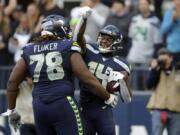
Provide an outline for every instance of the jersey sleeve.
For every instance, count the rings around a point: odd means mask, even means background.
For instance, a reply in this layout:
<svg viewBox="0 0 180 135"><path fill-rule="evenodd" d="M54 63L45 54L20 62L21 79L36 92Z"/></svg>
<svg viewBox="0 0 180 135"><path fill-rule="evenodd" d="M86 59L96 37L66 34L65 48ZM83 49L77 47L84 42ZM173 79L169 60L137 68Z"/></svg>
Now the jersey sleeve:
<svg viewBox="0 0 180 135"><path fill-rule="evenodd" d="M131 72L131 68L129 64L126 60L121 58L115 57L114 60L120 67L120 71L124 71L123 70L129 73L128 74L132 73Z"/></svg>
<svg viewBox="0 0 180 135"><path fill-rule="evenodd" d="M77 42L73 41L72 43L71 50L73 52L77 52L81 54L83 54L82 48L80 46Z"/></svg>

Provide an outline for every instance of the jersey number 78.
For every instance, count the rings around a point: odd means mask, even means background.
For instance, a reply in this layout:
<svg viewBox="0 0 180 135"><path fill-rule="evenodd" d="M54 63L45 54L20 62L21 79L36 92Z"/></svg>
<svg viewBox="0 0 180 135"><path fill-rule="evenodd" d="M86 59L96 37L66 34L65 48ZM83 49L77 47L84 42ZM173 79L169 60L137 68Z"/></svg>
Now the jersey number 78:
<svg viewBox="0 0 180 135"><path fill-rule="evenodd" d="M34 82L39 82L39 78L40 76L41 70L44 64L46 64L47 67L46 72L49 80L53 81L54 80L62 79L64 76L64 71L62 65L63 60L61 54L62 53L60 53L56 51L57 52L50 52L45 55L44 53L32 55L30 57L30 65L33 64L35 63L33 62L37 62L34 70L33 81Z"/></svg>

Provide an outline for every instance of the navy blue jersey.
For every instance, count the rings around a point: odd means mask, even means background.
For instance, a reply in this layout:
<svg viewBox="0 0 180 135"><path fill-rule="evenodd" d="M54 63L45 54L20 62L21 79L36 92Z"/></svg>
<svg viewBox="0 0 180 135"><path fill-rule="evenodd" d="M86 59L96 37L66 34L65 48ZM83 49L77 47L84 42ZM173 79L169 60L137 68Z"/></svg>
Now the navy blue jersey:
<svg viewBox="0 0 180 135"><path fill-rule="evenodd" d="M73 95L74 91L74 87L71 80L71 74L72 74L70 62L70 58L71 52L70 50L72 42L68 40L56 40L54 41L50 41L44 42L37 44L30 44L24 47L22 57L25 61L28 68L28 71L31 76L33 80L34 85L33 92L33 96L48 96L53 97L53 95L57 97L56 98L69 96Z"/></svg>
<svg viewBox="0 0 180 135"><path fill-rule="evenodd" d="M117 71L125 71L130 72L130 70L128 66L127 62L124 62L126 61L120 59L119 57L115 57L109 56L106 54L104 54L100 53L98 48L97 45L87 44L86 45L86 52L83 57L91 73L93 73L96 77L101 83L105 89L106 89L108 77L109 76L109 72L110 70ZM91 90L88 90L88 89L84 84L80 83L80 87L81 91L80 96L80 101L81 105L85 104L89 102L92 102L93 100L97 100L103 103L103 101L91 93Z"/></svg>

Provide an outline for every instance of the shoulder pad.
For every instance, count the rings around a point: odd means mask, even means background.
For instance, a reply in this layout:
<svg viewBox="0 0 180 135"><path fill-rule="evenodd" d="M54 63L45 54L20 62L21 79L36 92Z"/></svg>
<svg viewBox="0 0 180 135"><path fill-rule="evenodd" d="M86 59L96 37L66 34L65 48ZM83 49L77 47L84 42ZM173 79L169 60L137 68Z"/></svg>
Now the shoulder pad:
<svg viewBox="0 0 180 135"><path fill-rule="evenodd" d="M115 62L118 64L130 74L130 69L131 71L129 63L124 59L119 57L114 57L113 60Z"/></svg>
<svg viewBox="0 0 180 135"><path fill-rule="evenodd" d="M99 54L99 50L97 46L98 45L92 44L87 43L86 46L87 49L92 52L96 54Z"/></svg>

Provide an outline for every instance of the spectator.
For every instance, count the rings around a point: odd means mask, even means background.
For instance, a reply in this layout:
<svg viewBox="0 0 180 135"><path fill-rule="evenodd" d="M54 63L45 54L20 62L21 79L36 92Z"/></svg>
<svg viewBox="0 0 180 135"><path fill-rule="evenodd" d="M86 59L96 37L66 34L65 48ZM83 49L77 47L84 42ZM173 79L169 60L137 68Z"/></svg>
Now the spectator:
<svg viewBox="0 0 180 135"><path fill-rule="evenodd" d="M33 33L35 29L37 24L38 24L39 16L39 11L37 5L34 3L30 3L27 7L27 8L26 12L28 21L29 29L31 30L28 30L32 33Z"/></svg>
<svg viewBox="0 0 180 135"><path fill-rule="evenodd" d="M39 36L40 34L41 29L41 25L42 21L44 18L43 16L40 16L39 10L37 5L35 4L37 3L30 3L27 7L26 13L27 15L29 28L30 30L31 36L29 40L29 42L31 42L33 38Z"/></svg>
<svg viewBox="0 0 180 135"><path fill-rule="evenodd" d="M127 9L131 14L136 15L138 14L139 9L138 8L139 0L125 0L125 4L127 7Z"/></svg>
<svg viewBox="0 0 180 135"><path fill-rule="evenodd" d="M162 33L166 38L167 48L172 54L174 58L174 62L176 62L180 60L180 1L178 0L173 0L174 4L174 7L166 11L165 13L161 27L161 31Z"/></svg>
<svg viewBox="0 0 180 135"><path fill-rule="evenodd" d="M13 12L17 5L17 0L9 0L8 5L5 7L4 12L5 15L10 16Z"/></svg>
<svg viewBox="0 0 180 135"><path fill-rule="evenodd" d="M158 54L158 58L153 60L151 63L151 70L149 71L149 75L147 81L147 87L155 90L149 101L147 107L151 112L152 118L152 135L162 135L163 133L164 128L166 127L168 132L168 135L179 135L180 133L180 81L180 68L175 70L175 66L171 63L173 63L173 58L171 53L167 49L161 48L163 49L160 49Z"/></svg>
<svg viewBox="0 0 180 135"><path fill-rule="evenodd" d="M110 25L108 24L115 25L120 30L123 36L123 39L121 43L123 47L123 49L121 49L118 53L118 55L125 58L128 52L130 45L129 47L129 42L128 31L131 19L131 17L127 11L124 1L125 0L114 0L111 10L111 13L107 19L105 25Z"/></svg>
<svg viewBox="0 0 180 135"><path fill-rule="evenodd" d="M162 4L162 13L164 14L166 11L167 10L174 7L174 3L173 0L163 0L164 2ZM162 15L162 17L163 17L163 16Z"/></svg>
<svg viewBox="0 0 180 135"><path fill-rule="evenodd" d="M26 14L23 14L20 18L20 22L17 28L15 33L14 33L13 37L10 38L9 43L8 49L9 47L9 53L10 51L13 55L14 53L14 61L18 61L16 60L19 59L20 55L20 49L27 43L28 43L29 40L31 35L30 30L30 28L28 24L28 19Z"/></svg>
<svg viewBox="0 0 180 135"><path fill-rule="evenodd" d="M140 0L139 6L140 12L141 13L132 18L132 22L131 22L129 31L129 35L132 40L132 46L128 55L128 61L134 64L138 63L146 65L149 63L152 57L154 51L154 47L159 44L162 43L162 39L160 34L159 25L160 24L159 20L150 10L150 0Z"/></svg>
<svg viewBox="0 0 180 135"><path fill-rule="evenodd" d="M13 35L15 33L16 29L18 26L20 22L20 17L21 19L22 14L24 14L23 9L22 11L22 6L21 5L17 5L13 12L10 16L11 22L10 21L11 29L11 35Z"/></svg>
<svg viewBox="0 0 180 135"><path fill-rule="evenodd" d="M10 26L10 21L7 15L6 17L3 13L4 12L3 8L4 8L1 2L0 3L0 65L7 65L11 63L11 55L9 54L7 45L8 39L10 35L11 31Z"/></svg>
<svg viewBox="0 0 180 135"><path fill-rule="evenodd" d="M132 18L132 21L130 25L129 32L129 37L131 38L132 42L132 44L129 53L127 57L127 60L132 64L132 68L136 66L144 68L148 65L153 55L155 48L155 47L159 46L162 42L162 39L160 33L159 27L160 23L158 18L151 12L150 8L150 4L151 4L150 0L140 0L139 3L140 14ZM134 72L132 75L132 87L135 89L144 89L145 86L144 85L143 80L139 80L142 79L144 79L145 75L145 72L141 72L135 71Z"/></svg>
<svg viewBox="0 0 180 135"><path fill-rule="evenodd" d="M40 3L39 7L40 6L41 7L40 10L40 15L45 17L52 14L58 14L63 16L66 17L66 15L65 11L57 6L56 1L57 0L41 0Z"/></svg>

